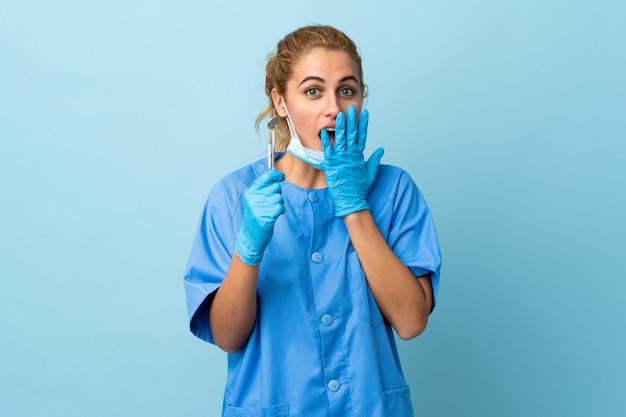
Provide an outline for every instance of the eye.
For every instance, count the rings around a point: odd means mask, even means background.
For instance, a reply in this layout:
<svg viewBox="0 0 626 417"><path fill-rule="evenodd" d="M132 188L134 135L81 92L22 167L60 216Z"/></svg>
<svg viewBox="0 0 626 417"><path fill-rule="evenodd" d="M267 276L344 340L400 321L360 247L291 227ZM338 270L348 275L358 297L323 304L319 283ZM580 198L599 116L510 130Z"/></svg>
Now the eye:
<svg viewBox="0 0 626 417"><path fill-rule="evenodd" d="M355 93L353 89L352 88L344 87L339 90L339 95L342 96L346 97L350 97L354 96Z"/></svg>
<svg viewBox="0 0 626 417"><path fill-rule="evenodd" d="M321 94L318 88L310 88L305 91L305 95L309 96L310 97L315 97Z"/></svg>

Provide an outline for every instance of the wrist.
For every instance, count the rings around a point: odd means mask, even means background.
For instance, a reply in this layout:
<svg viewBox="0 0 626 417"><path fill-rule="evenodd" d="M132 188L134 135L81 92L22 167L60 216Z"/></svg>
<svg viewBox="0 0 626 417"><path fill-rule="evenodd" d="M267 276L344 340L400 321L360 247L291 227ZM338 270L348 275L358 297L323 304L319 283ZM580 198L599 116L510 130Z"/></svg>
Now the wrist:
<svg viewBox="0 0 626 417"><path fill-rule="evenodd" d="M365 200L358 200L350 202L344 202L335 205L335 217L345 218L364 211L369 211L369 206Z"/></svg>
<svg viewBox="0 0 626 417"><path fill-rule="evenodd" d="M365 221L369 218L371 218L371 214L369 208L367 208L362 210L356 211L349 214L343 216L342 218L347 225L356 225Z"/></svg>
<svg viewBox="0 0 626 417"><path fill-rule="evenodd" d="M236 255L240 258L242 262L250 266L258 266L262 259L263 254L263 250L254 250L256 249L246 237L246 235L240 232L236 240L235 245L235 251Z"/></svg>

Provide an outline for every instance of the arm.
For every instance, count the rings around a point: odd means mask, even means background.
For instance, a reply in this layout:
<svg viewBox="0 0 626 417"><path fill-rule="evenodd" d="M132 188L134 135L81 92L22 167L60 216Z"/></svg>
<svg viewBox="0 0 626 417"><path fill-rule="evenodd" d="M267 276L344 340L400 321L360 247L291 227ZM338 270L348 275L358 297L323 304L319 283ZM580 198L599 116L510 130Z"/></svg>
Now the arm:
<svg viewBox="0 0 626 417"><path fill-rule="evenodd" d="M259 267L249 265L243 262L239 256L234 256L229 267L228 271L211 304L209 311L209 318L214 340L217 346L229 353L233 353L240 349L248 338L253 328L256 318L257 282Z"/></svg>
<svg viewBox="0 0 626 417"><path fill-rule="evenodd" d="M411 271L393 252L379 231L371 215L366 199L375 178L384 150L378 148L366 162L363 156L365 145L369 115L366 110L362 110L357 127L356 108L349 106L346 115L339 113L336 118L336 128L335 145L331 146L326 132L322 131L321 138L325 156L325 174L328 188L335 206L335 215L344 219L352 243L357 253L369 287L383 315L391 324L402 339L410 339L420 334L425 328L433 301L433 295L429 276L415 277Z"/></svg>
<svg viewBox="0 0 626 417"><path fill-rule="evenodd" d="M209 308L209 320L215 343L226 352L233 353L240 349L252 332L256 319L257 286L259 267L265 249L271 238L275 221L285 210L280 186L278 182L284 180L284 175L278 171L270 170L258 177L250 186L243 199L243 222L235 243L235 252L225 276Z"/></svg>
<svg viewBox="0 0 626 417"><path fill-rule="evenodd" d="M416 278L408 267L400 261L390 248L379 231L372 218L369 210L363 210L345 216L344 220L352 243L359 257L369 287L383 315L390 323L402 339L406 340L416 337L424 331L432 305L432 289L429 275Z"/></svg>

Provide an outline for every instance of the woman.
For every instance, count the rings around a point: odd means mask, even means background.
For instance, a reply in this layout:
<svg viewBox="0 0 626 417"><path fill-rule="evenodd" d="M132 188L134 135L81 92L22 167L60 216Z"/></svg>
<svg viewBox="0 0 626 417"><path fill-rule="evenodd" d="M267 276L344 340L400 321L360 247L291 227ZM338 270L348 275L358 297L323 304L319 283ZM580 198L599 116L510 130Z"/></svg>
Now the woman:
<svg viewBox="0 0 626 417"><path fill-rule="evenodd" d="M272 114L278 115L276 169L268 171L265 157L224 177L210 192L184 276L191 332L228 352L228 376L223 408L223 416L412 416L411 400L398 358L392 328L402 340L415 337L423 331L435 302L440 264L439 246L429 209L409 175L399 168L380 164L383 150L378 148L368 160L363 158L369 113L362 108L365 91L361 63L355 44L343 33L329 26L304 26L283 38L266 66L266 91L270 105L259 117L257 124Z"/></svg>

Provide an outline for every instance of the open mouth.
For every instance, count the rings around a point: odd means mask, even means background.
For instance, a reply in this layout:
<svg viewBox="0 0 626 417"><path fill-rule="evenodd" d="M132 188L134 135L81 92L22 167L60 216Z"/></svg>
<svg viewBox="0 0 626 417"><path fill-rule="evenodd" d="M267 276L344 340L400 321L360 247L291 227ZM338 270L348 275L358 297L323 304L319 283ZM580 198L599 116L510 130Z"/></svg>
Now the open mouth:
<svg viewBox="0 0 626 417"><path fill-rule="evenodd" d="M327 128L323 129L326 130L328 134L328 135L331 145L334 144L335 138L335 128ZM321 131L320 133L320 138L321 136Z"/></svg>

